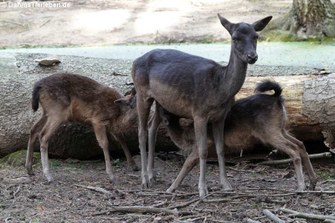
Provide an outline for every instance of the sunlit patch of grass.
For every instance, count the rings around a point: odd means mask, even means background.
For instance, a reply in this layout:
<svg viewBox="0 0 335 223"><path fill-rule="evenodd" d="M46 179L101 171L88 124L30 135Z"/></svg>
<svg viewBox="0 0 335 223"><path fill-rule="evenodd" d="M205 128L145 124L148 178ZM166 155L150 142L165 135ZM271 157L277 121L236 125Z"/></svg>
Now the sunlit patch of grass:
<svg viewBox="0 0 335 223"><path fill-rule="evenodd" d="M329 171L325 170L321 170L323 171L319 171L318 170L317 175L320 179L327 181L328 180L335 180L335 173L330 171L329 169Z"/></svg>
<svg viewBox="0 0 335 223"><path fill-rule="evenodd" d="M15 167L22 167L25 165L26 155L27 150L20 150L6 156L1 159L0 160L0 165L7 165ZM40 160L40 153L36 152L34 152L33 157L34 157L34 161Z"/></svg>
<svg viewBox="0 0 335 223"><path fill-rule="evenodd" d="M293 35L286 31L274 30L273 30L262 34L262 38L261 40L269 42L306 42L318 44L323 44L328 45L335 44L335 37L324 37L306 38L302 38L295 35Z"/></svg>
<svg viewBox="0 0 335 223"><path fill-rule="evenodd" d="M122 165L122 160L118 159L113 159L112 162L112 166L119 167L123 166Z"/></svg>
<svg viewBox="0 0 335 223"><path fill-rule="evenodd" d="M50 159L50 161L48 162L50 162L52 167L58 167L63 166L62 161L57 159Z"/></svg>

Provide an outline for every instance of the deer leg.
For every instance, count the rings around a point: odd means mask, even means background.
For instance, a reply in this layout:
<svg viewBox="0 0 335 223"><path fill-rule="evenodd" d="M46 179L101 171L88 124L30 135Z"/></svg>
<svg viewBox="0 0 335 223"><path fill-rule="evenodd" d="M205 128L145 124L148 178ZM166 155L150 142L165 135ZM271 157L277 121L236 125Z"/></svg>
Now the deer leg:
<svg viewBox="0 0 335 223"><path fill-rule="evenodd" d="M150 123L149 127L149 131L148 140L149 138L148 145L148 164L147 166L149 183L150 182L155 180L154 171L154 155L156 142L157 132L159 126L161 122L161 118L157 109L159 108L156 105L156 109L153 115L151 120L148 122Z"/></svg>
<svg viewBox="0 0 335 223"><path fill-rule="evenodd" d="M187 158L184 163L182 168L177 177L172 184L167 190L167 192L171 193L176 190L175 189L179 187L179 186L182 182L186 176L194 167L197 163L199 159L198 151L195 147L195 149L193 149L191 153Z"/></svg>
<svg viewBox="0 0 335 223"><path fill-rule="evenodd" d="M302 160L302 163L307 171L309 177L310 183L310 189L313 190L315 189L317 183L317 179L316 174L314 170L305 147L303 143L289 134L285 131L286 132L283 132L284 137L286 138L294 144L296 144L295 145L299 152Z"/></svg>
<svg viewBox="0 0 335 223"><path fill-rule="evenodd" d="M142 188L148 188L150 183L149 181L147 169L147 155L146 148L148 136L148 120L150 112L150 108L152 104L153 100L145 100L141 98L139 93L138 91L137 98L137 103L138 121L139 119L138 128L139 144L141 156L141 172L142 184Z"/></svg>
<svg viewBox="0 0 335 223"><path fill-rule="evenodd" d="M51 182L53 179L50 173L49 163L48 154L48 143L50 138L59 127L63 121L63 119L58 117L54 117L50 116L51 117L48 117L47 121L40 134L40 142L41 160L42 164L43 172L48 182Z"/></svg>
<svg viewBox="0 0 335 223"><path fill-rule="evenodd" d="M106 171L112 183L116 183L116 179L114 175L113 174L110 157L109 150L109 142L107 137L106 126L94 123L93 122L93 126L97 141L98 141L99 145L102 149L104 154L106 169Z"/></svg>
<svg viewBox="0 0 335 223"><path fill-rule="evenodd" d="M227 178L224 156L224 120L220 121L222 122L212 123L213 135L214 140L217 154L219 166L220 176L220 182L223 187L224 190L232 190L232 188Z"/></svg>
<svg viewBox="0 0 335 223"><path fill-rule="evenodd" d="M206 180L206 164L208 151L207 150L207 120L200 117L195 117L194 120L194 125L196 142L199 154L200 164L200 172L198 188L199 190L199 195L201 199L205 198L207 196L208 192Z"/></svg>
<svg viewBox="0 0 335 223"><path fill-rule="evenodd" d="M297 186L297 191L304 191L306 187L304 178L303 174L301 157L297 147L292 142L287 139L282 135L278 136L279 135L276 136L271 138L269 137L268 143L276 148L281 151L289 155L289 156L293 161L294 166L296 174L298 187Z"/></svg>
<svg viewBox="0 0 335 223"><path fill-rule="evenodd" d="M26 161L25 165L28 175L34 175L32 168L33 162L33 158L34 146L40 132L43 127L46 123L47 118L46 117L44 114L38 121L36 124L34 124L30 131L30 133L27 150Z"/></svg>
<svg viewBox="0 0 335 223"><path fill-rule="evenodd" d="M126 157L128 168L130 168L134 171L138 171L139 169L134 160L132 157L132 156L124 139L121 135L121 137L117 136L114 136L115 138L120 144L123 150Z"/></svg>

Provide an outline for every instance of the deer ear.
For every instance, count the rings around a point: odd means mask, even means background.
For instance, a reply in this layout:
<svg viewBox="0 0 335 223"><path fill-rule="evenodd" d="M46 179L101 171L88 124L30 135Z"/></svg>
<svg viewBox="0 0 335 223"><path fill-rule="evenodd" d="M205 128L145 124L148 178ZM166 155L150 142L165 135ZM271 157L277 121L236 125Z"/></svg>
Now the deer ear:
<svg viewBox="0 0 335 223"><path fill-rule="evenodd" d="M125 98L121 98L116 100L115 99L114 104L121 105L128 105L129 104L129 100L128 100Z"/></svg>
<svg viewBox="0 0 335 223"><path fill-rule="evenodd" d="M234 23L232 23L225 18L223 17L219 14L217 14L220 21L222 25L230 34L231 35L232 35L234 26Z"/></svg>
<svg viewBox="0 0 335 223"><path fill-rule="evenodd" d="M255 31L259 31L263 30L270 21L272 18L272 16L267 16L269 17L266 17L253 23L252 26L254 27Z"/></svg>
<svg viewBox="0 0 335 223"><path fill-rule="evenodd" d="M136 103L134 101L135 99L131 97L127 96L125 96L123 97L118 99L114 101L114 103L120 106L129 106L130 108L134 108Z"/></svg>

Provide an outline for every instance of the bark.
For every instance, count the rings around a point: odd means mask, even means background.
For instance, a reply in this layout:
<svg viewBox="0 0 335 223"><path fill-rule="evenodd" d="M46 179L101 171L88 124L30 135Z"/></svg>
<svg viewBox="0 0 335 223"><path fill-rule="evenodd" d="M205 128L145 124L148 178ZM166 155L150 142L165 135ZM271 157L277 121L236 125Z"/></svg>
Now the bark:
<svg viewBox="0 0 335 223"><path fill-rule="evenodd" d="M20 54L15 57L2 57L0 63L0 157L15 151L26 148L30 128L40 115L41 110L34 114L31 109L31 93L33 84L38 80L57 71L68 71L85 75L107 85L116 87L122 94L132 87L126 84L131 82L130 71L132 61L127 61L67 56L59 56L61 63L53 67L40 67L34 60L48 55L32 54ZM323 140L325 135L334 139L335 125L335 111L334 107L335 101L335 83L334 75L325 76L307 75L297 76L275 76L271 78L279 82L284 89L283 94L286 100L289 121L288 126L294 135L301 140L308 141ZM93 132L90 126L74 123L61 126L49 144L49 155L65 158L89 159L102 155L101 150L97 143ZM253 77L248 77L238 97L244 97L253 93L256 82L269 77ZM176 148L166 135L162 128L158 133L157 150L171 150ZM139 153L137 135L137 125L130 130L127 138L128 146L133 153ZM111 155L123 154L117 143L111 142ZM329 145L333 145L334 141L330 140Z"/></svg>
<svg viewBox="0 0 335 223"><path fill-rule="evenodd" d="M277 29L281 30L288 31L290 35L297 36L300 38L314 38L331 37L335 37L335 7L331 0L293 0L292 6L289 12L285 15L281 17L274 20L272 26L271 24L271 29Z"/></svg>

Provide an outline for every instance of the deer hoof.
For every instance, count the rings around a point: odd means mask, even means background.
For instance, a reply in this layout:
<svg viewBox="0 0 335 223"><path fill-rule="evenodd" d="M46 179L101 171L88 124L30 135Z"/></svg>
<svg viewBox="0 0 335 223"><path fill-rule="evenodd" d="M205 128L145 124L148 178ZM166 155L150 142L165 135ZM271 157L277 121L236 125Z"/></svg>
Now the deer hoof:
<svg viewBox="0 0 335 223"><path fill-rule="evenodd" d="M165 191L168 193L173 193L175 190L175 188L171 187L170 187Z"/></svg>
<svg viewBox="0 0 335 223"><path fill-rule="evenodd" d="M116 185L118 180L117 179L114 175L109 175L109 177L111 184Z"/></svg>
<svg viewBox="0 0 335 223"><path fill-rule="evenodd" d="M225 183L221 183L223 190L228 191L232 191L233 189L230 183L228 182L223 182Z"/></svg>
<svg viewBox="0 0 335 223"><path fill-rule="evenodd" d="M199 195L200 199L204 199L208 194L208 192L207 188L199 188Z"/></svg>
<svg viewBox="0 0 335 223"><path fill-rule="evenodd" d="M27 169L27 174L30 176L34 176L35 175L32 169Z"/></svg>
<svg viewBox="0 0 335 223"><path fill-rule="evenodd" d="M143 175L145 176L142 176L142 186L141 184L142 189L148 189L150 185L149 184L149 180L147 175Z"/></svg>
<svg viewBox="0 0 335 223"><path fill-rule="evenodd" d="M151 186L155 184L156 180L156 176L153 174L149 174L148 178L149 186Z"/></svg>
<svg viewBox="0 0 335 223"><path fill-rule="evenodd" d="M318 180L311 180L309 185L308 188L310 190L314 191L316 187L317 181Z"/></svg>
<svg viewBox="0 0 335 223"><path fill-rule="evenodd" d="M297 190L295 191L297 192L301 192L305 191L306 188L304 184L303 186L298 186Z"/></svg>
<svg viewBox="0 0 335 223"><path fill-rule="evenodd" d="M52 176L50 175L46 175L47 181L49 183L53 182L54 180Z"/></svg>

